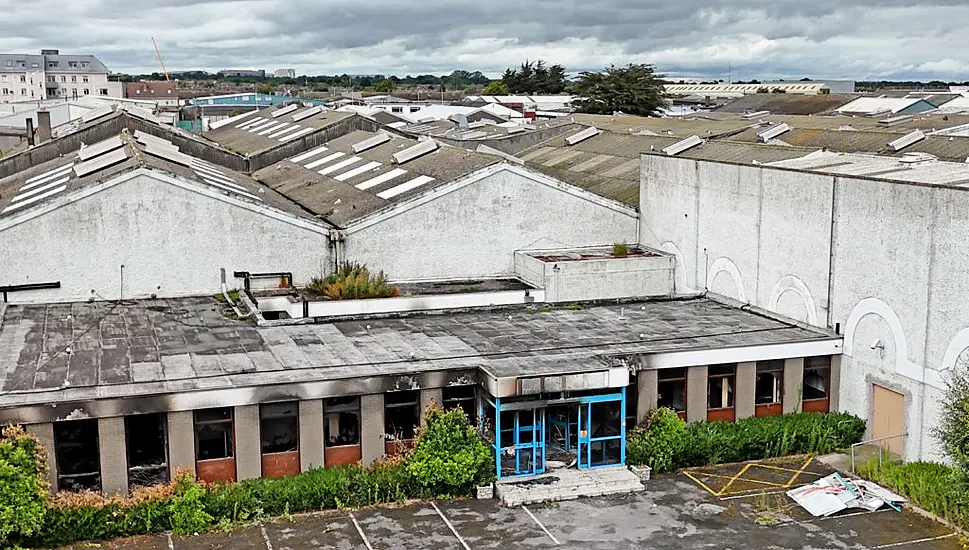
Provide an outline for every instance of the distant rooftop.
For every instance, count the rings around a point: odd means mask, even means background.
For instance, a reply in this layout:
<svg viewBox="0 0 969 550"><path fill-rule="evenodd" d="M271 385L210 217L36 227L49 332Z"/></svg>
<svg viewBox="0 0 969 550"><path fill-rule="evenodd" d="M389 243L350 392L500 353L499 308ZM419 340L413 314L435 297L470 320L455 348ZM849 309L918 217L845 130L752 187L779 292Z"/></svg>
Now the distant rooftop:
<svg viewBox="0 0 969 550"><path fill-rule="evenodd" d="M213 124L213 128L202 136L233 151L250 156L275 148L339 123L344 120L353 117L354 113L339 112L316 107L306 107L295 105L284 107L272 107L250 112Z"/></svg>
<svg viewBox="0 0 969 550"><path fill-rule="evenodd" d="M904 155L899 158L848 153L816 152L803 157L771 163L771 166L816 172L850 176L860 176L888 180L969 188L969 164L939 161L928 155L916 153Z"/></svg>

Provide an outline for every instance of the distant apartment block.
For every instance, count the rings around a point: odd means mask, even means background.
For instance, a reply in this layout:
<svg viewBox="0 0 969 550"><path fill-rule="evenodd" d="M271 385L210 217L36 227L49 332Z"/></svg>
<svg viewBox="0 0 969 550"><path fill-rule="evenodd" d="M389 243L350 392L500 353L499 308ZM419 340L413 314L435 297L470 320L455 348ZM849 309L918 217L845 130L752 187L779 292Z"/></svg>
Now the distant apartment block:
<svg viewBox="0 0 969 550"><path fill-rule="evenodd" d="M265 77L265 69L228 69L220 71L218 74L225 77Z"/></svg>
<svg viewBox="0 0 969 550"><path fill-rule="evenodd" d="M274 77L279 78L295 78L296 74L296 70L289 68L291 69L276 69L274 72Z"/></svg>
<svg viewBox="0 0 969 550"><path fill-rule="evenodd" d="M0 102L6 102L61 98L75 98L86 96L121 97L116 86L111 86L108 81L109 69L94 55L61 55L57 49L43 49L39 55L25 54L0 54Z"/></svg>

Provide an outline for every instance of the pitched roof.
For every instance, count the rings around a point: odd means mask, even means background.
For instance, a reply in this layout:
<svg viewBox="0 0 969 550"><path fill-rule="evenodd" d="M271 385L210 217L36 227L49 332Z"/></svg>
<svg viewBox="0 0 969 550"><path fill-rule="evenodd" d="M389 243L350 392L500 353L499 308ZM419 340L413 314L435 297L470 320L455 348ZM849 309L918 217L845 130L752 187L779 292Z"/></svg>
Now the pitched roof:
<svg viewBox="0 0 969 550"><path fill-rule="evenodd" d="M224 123L203 134L204 137L238 153L251 156L279 147L337 124L356 115L355 114L321 109L317 107L297 107L292 106L275 106L246 113L232 118L230 123Z"/></svg>

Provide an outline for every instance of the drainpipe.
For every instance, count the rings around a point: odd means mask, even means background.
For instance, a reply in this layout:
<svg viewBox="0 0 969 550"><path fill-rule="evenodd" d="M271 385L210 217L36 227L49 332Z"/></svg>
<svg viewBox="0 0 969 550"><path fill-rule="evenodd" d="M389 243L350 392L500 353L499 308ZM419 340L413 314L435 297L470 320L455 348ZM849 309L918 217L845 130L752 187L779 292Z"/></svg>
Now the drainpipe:
<svg viewBox="0 0 969 550"><path fill-rule="evenodd" d="M346 261L346 236L343 231L336 229L331 229L328 234L328 243L332 260L331 265L333 272L337 271L339 267Z"/></svg>

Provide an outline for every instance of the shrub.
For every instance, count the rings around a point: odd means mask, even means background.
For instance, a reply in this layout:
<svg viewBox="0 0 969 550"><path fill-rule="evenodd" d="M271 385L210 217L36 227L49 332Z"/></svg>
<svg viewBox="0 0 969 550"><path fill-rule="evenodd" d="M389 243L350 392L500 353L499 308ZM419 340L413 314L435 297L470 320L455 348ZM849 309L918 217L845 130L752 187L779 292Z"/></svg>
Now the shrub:
<svg viewBox="0 0 969 550"><path fill-rule="evenodd" d="M171 516L172 529L174 533L183 535L196 533L204 531L211 523L214 517L205 511L203 498L205 493L203 487L198 484L190 473L182 473L177 478L175 485L175 496L171 498L169 509Z"/></svg>
<svg viewBox="0 0 969 550"><path fill-rule="evenodd" d="M45 513L45 505L48 493L48 482L45 451L39 444L36 438L16 426L10 426L3 429L0 441L0 547L6 547L9 540L16 540L33 534L40 530L43 524Z"/></svg>
<svg viewBox="0 0 969 550"><path fill-rule="evenodd" d="M475 428L471 426L463 409L456 408L446 412L435 406L427 407L425 426L420 433L413 451L406 461L406 469L426 496L460 495L465 494L474 486L491 480L494 462L490 449L484 442Z"/></svg>
<svg viewBox="0 0 969 550"><path fill-rule="evenodd" d="M628 256L629 252L629 246L627 243L617 242L612 245L612 255L616 257L624 257Z"/></svg>
<svg viewBox="0 0 969 550"><path fill-rule="evenodd" d="M953 464L960 475L954 480L963 485L969 485L969 370L962 364L953 369L950 375L946 391L942 399L939 423L932 433L940 443L943 451Z"/></svg>
<svg viewBox="0 0 969 550"><path fill-rule="evenodd" d="M908 498L916 505L965 529L969 528L969 497L959 481L963 474L955 468L940 464L928 462L914 462L899 464L887 459L879 466L878 457L874 457L868 463L858 467L861 476L886 486Z"/></svg>
<svg viewBox="0 0 969 550"><path fill-rule="evenodd" d="M306 288L316 294L323 295L333 300L387 298L399 296L399 289L388 284L384 273L371 274L369 270L365 265L347 262L341 265L335 272L324 277L314 277Z"/></svg>
<svg viewBox="0 0 969 550"><path fill-rule="evenodd" d="M660 413L652 412L647 415L645 424L631 431L628 439L627 454L630 463L648 464L658 471L723 463L770 458L794 454L822 454L845 448L864 437L865 422L857 417L840 413L799 413L760 418L746 418L735 423L713 422L677 423L675 413L669 411Z"/></svg>

